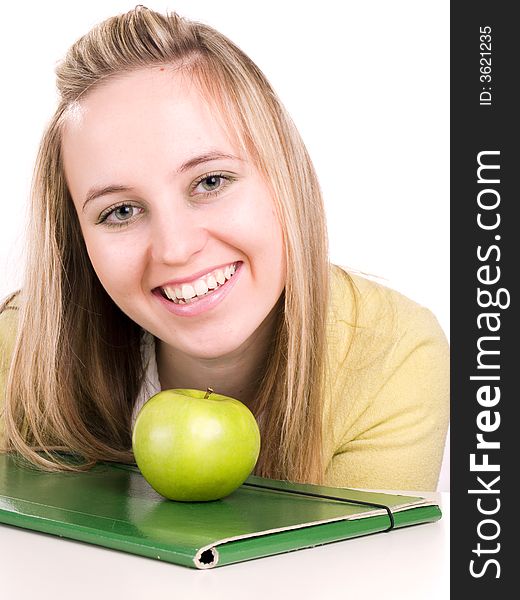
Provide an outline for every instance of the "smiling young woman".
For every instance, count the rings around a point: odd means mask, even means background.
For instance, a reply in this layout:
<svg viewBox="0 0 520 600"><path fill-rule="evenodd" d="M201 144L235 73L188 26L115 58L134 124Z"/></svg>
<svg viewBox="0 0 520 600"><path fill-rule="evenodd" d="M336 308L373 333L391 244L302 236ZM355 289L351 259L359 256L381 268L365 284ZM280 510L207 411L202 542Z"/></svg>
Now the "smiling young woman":
<svg viewBox="0 0 520 600"><path fill-rule="evenodd" d="M132 462L131 431L138 409L158 389L212 387L249 405L259 422L263 447L254 473L268 477L345 486L397 489L435 489L448 421L447 343L433 315L395 292L329 265L324 211L316 175L301 138L263 74L233 43L210 27L139 7L129 13L106 20L74 44L56 72L61 101L41 143L33 187L27 268L23 288L5 301L0 319L0 386L4 391L3 450L16 451L43 469L86 469L100 460ZM84 462L74 468L60 457L59 451L73 452Z"/></svg>

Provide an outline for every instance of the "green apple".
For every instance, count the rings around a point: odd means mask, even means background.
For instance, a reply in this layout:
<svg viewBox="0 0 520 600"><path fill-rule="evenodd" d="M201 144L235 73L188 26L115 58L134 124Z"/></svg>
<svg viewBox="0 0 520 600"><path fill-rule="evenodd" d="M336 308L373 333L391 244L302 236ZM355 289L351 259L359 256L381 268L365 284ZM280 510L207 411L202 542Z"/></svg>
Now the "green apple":
<svg viewBox="0 0 520 600"><path fill-rule="evenodd" d="M244 404L235 399L214 393L209 387L207 392L188 389L164 390L151 397L140 410L133 429L132 444L136 462L143 476L158 493L171 500L188 501L206 501L220 499L230 494L244 482L255 466L260 450L260 433L255 417Z"/></svg>

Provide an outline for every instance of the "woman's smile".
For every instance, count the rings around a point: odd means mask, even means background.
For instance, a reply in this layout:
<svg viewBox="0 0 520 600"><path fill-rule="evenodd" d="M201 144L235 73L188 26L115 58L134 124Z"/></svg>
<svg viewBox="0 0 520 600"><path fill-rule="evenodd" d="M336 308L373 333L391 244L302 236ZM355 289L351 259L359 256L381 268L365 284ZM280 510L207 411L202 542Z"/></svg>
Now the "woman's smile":
<svg viewBox="0 0 520 600"><path fill-rule="evenodd" d="M242 262L238 261L216 269L212 269L203 276L193 277L187 280L173 281L154 289L152 292L165 308L173 314L186 317L198 315L215 307L224 299L234 286L239 278Z"/></svg>

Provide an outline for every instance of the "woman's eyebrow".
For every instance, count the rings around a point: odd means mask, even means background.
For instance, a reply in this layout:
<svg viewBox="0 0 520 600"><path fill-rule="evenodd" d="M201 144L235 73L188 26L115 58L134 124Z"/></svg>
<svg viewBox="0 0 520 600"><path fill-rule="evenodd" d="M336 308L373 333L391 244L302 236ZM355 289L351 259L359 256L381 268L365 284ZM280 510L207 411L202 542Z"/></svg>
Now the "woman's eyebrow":
<svg viewBox="0 0 520 600"><path fill-rule="evenodd" d="M82 208L82 211L84 211L87 204L93 200L101 196L112 194L120 192L124 192L133 191L134 188L128 186L116 185L108 185L106 186L98 187L94 187L89 190Z"/></svg>
<svg viewBox="0 0 520 600"><path fill-rule="evenodd" d="M178 173L182 173L190 169L203 163L212 161L217 160L227 159L239 161L242 161L242 159L236 156L216 151L208 152L194 157L188 160L181 164L177 171Z"/></svg>
<svg viewBox="0 0 520 600"><path fill-rule="evenodd" d="M179 166L176 173L182 173L198 165L208 162L225 159L238 161L242 161L242 159L233 155L216 151L206 153L190 158ZM90 188L83 204L82 211L84 211L87 204L93 200L99 197L110 194L133 191L134 188L122 185L108 185L106 186Z"/></svg>

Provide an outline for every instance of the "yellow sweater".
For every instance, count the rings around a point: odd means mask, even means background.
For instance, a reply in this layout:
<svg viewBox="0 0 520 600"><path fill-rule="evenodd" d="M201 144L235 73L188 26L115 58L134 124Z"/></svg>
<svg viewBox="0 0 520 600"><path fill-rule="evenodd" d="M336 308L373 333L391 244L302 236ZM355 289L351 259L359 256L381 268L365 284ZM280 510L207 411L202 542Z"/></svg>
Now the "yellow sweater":
<svg viewBox="0 0 520 600"><path fill-rule="evenodd" d="M435 491L441 466L449 417L449 347L445 336L432 313L397 292L353 274L354 292L339 268L333 266L329 318L329 349L330 375L325 396L324 447L327 466L325 484L333 486L401 490ZM358 308L357 323L354 323L354 297Z"/></svg>
<svg viewBox="0 0 520 600"><path fill-rule="evenodd" d="M401 490L435 490L438 481L449 417L449 348L445 337L432 313L396 292L362 277L351 275L354 287L339 267L331 267L331 299L328 316L328 376L326 382L323 426L326 467L325 484L333 486ZM16 332L17 311L10 309L0 315L0 405L3 400L3 392ZM0 443L3 435L2 415L0 411Z"/></svg>

